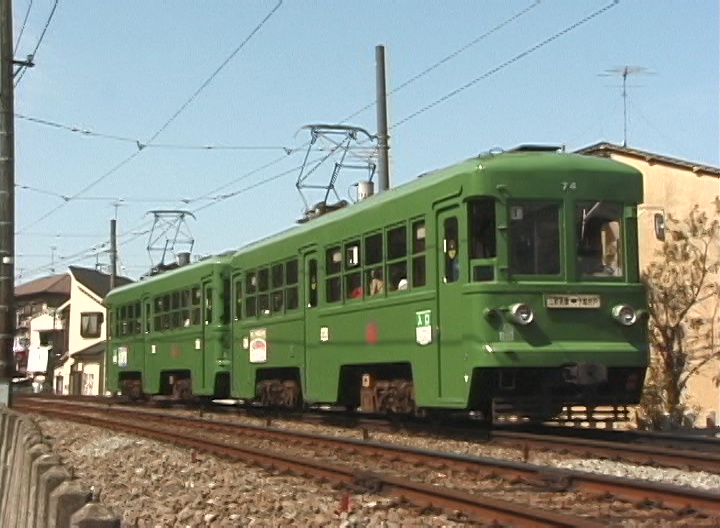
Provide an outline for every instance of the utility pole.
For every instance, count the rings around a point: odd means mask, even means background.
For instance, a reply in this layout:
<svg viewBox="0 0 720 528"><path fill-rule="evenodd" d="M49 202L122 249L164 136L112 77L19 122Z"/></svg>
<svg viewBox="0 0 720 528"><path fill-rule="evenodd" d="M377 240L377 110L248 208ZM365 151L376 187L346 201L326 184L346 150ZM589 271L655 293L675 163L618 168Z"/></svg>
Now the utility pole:
<svg viewBox="0 0 720 528"><path fill-rule="evenodd" d="M114 288L116 283L117 269L117 251L116 228L116 220L111 218L110 225L110 291Z"/></svg>
<svg viewBox="0 0 720 528"><path fill-rule="evenodd" d="M378 162L379 192L386 191L389 187L389 155L388 157L389 144L387 110L386 78L385 69L385 50L383 45L376 45L376 69L377 119L378 157Z"/></svg>
<svg viewBox="0 0 720 528"><path fill-rule="evenodd" d="M14 252L15 248L14 231L15 226L14 167L14 107L13 62L12 11L12 0L0 0L0 405L11 406L11 373L14 368L13 345L15 330L14 295Z"/></svg>

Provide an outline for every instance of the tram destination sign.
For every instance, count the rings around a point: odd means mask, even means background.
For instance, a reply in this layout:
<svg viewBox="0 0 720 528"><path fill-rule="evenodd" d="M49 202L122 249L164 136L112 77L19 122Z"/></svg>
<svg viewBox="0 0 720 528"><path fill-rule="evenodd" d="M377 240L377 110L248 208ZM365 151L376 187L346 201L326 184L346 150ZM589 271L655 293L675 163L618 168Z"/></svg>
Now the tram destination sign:
<svg viewBox="0 0 720 528"><path fill-rule="evenodd" d="M589 309L601 308L601 300L599 295L587 295L565 294L555 294L553 295L544 295L545 306L549 308L566 308Z"/></svg>

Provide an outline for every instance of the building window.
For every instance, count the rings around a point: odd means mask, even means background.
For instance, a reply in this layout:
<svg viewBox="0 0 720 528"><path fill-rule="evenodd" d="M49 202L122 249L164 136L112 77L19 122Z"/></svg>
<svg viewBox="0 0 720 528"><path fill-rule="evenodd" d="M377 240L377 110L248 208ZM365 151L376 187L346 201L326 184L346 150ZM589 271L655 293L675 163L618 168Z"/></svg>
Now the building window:
<svg viewBox="0 0 720 528"><path fill-rule="evenodd" d="M81 336L84 338L96 338L101 336L101 327L104 319L102 313L98 312L94 312L90 313L81 313Z"/></svg>

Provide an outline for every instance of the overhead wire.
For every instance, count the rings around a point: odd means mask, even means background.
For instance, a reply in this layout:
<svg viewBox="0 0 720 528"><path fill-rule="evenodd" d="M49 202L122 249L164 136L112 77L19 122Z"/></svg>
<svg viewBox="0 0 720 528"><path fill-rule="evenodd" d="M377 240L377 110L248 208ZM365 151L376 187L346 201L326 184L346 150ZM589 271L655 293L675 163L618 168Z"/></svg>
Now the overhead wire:
<svg viewBox="0 0 720 528"><path fill-rule="evenodd" d="M18 35L14 50L12 55L16 55L29 17L33 4L33 0L29 0L27 9L20 29Z"/></svg>
<svg viewBox="0 0 720 528"><path fill-rule="evenodd" d="M141 145L146 146L154 141L196 98L251 39L282 5L283 0L279 0L277 4L223 62L180 107L148 140ZM20 233L29 228L46 219L71 201L94 187L132 161L145 149L140 148L112 168L69 197L69 198L47 212L24 228L18 231Z"/></svg>
<svg viewBox="0 0 720 528"><path fill-rule="evenodd" d="M540 4L540 0L537 0L519 12L503 21L478 37L462 46L450 54L428 67L424 70L392 89L386 94L389 96L395 94L433 71L442 65L448 62L503 28L508 25L516 21L528 13ZM376 105L376 101L373 101L351 114L340 122L343 123L350 120Z"/></svg>
<svg viewBox="0 0 720 528"><path fill-rule="evenodd" d="M59 0L55 0L51 11L45 25L39 38L32 52L29 56L30 60L34 60L37 55L38 50L51 23L55 13L58 6ZM18 75L14 82L14 85L16 88L20 81L28 70L28 68L24 68Z"/></svg>
<svg viewBox="0 0 720 528"><path fill-rule="evenodd" d="M550 37L534 45L498 66L494 68L427 105L416 111L389 127L391 129L395 129L473 86L479 82L489 77L535 52L581 26L587 23L616 6L620 0L613 0L613 2L599 9L575 23L554 34Z"/></svg>

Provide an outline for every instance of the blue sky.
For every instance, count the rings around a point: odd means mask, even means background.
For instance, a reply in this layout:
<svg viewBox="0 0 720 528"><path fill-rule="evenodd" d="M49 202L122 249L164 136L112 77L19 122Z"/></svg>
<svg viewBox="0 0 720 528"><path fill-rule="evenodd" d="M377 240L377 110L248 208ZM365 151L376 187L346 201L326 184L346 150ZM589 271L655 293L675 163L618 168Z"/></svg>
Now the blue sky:
<svg viewBox="0 0 720 528"><path fill-rule="evenodd" d="M232 249L292 225L304 208L295 185L310 134L301 127L311 123L338 123L375 100L375 45L386 46L387 84L390 92L429 68L436 67L389 96L391 185L398 185L432 169L443 167L496 147L508 148L525 143L564 144L571 150L600 141L623 141L623 109L620 78L600 76L604 71L626 65L646 67L651 73L632 76L628 83L628 146L719 167L719 3L715 0L542 0L437 0L284 0L277 9L278 0L148 2L137 0L60 0L31 69L25 72L15 91L16 130L16 279L19 283L76 265L108 264L109 221L117 212L121 273L135 279L150 268L148 245L153 218L147 211L162 209L197 211L187 223L195 242L193 254L204 255ZM56 0L34 0L15 58L22 58L33 50ZM374 105L348 122L375 134L376 117ZM342 199L365 172L341 171L337 186ZM14 0L16 42L30 0ZM333 165L323 164L307 182L322 185L328 181ZM164 146L236 146L232 149L168 148ZM198 90L245 40L244 44L198 94ZM612 6L568 32L563 31L608 6ZM92 132L83 134L27 118ZM139 150L134 140L145 143L157 134L150 146ZM356 153L367 154L366 143Z"/></svg>

